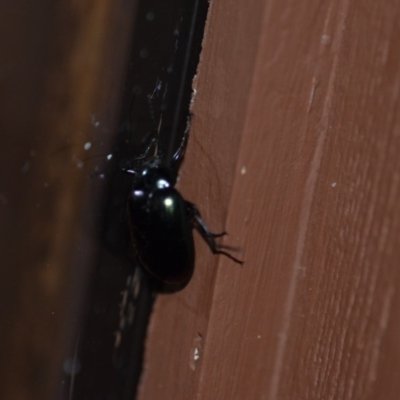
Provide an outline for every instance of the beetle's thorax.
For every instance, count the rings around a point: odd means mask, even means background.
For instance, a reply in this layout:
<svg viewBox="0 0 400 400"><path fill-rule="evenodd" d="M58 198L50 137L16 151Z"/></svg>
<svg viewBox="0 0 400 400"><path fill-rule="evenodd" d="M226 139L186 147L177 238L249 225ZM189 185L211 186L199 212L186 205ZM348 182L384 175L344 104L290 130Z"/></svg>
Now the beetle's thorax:
<svg viewBox="0 0 400 400"><path fill-rule="evenodd" d="M166 189L164 188L174 187L176 180L171 170L163 165L161 163L159 160L152 160L143 167L140 178L140 184L146 188L151 190Z"/></svg>

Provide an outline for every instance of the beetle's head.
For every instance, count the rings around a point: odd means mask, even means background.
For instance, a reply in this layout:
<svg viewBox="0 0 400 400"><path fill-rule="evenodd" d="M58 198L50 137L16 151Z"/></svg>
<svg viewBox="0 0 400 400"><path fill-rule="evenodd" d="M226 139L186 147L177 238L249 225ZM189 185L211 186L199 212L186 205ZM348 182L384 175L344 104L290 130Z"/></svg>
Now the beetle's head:
<svg viewBox="0 0 400 400"><path fill-rule="evenodd" d="M146 163L142 171L141 175L142 181L146 187L154 187L161 189L174 186L176 182L176 178L171 170L163 165L160 160L156 159Z"/></svg>

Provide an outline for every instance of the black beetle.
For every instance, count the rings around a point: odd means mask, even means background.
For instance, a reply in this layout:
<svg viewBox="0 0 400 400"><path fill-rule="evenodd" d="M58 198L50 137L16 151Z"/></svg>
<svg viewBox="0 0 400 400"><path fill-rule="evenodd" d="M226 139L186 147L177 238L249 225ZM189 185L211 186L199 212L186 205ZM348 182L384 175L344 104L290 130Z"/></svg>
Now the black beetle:
<svg viewBox="0 0 400 400"><path fill-rule="evenodd" d="M226 235L226 231L218 234L211 233L195 205L185 200L175 187L177 177L172 168L168 168L163 165L159 157L154 157L143 164L140 170L124 170L134 175L134 184L128 198L128 218L136 259L140 266L159 282L163 284L185 286L189 281L194 271L194 244L192 232L194 228L198 231L214 254L223 254L237 263L244 263L222 249L228 247L216 244L215 238ZM180 148L172 159L175 163L182 157L186 140L186 137Z"/></svg>

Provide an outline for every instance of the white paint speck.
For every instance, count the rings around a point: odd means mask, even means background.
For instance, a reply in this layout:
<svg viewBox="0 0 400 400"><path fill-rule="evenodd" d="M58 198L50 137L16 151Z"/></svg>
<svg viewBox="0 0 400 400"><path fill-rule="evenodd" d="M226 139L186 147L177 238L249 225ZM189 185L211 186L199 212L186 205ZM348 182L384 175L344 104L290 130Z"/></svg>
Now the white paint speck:
<svg viewBox="0 0 400 400"><path fill-rule="evenodd" d="M107 161L109 161L113 158L113 154L108 154L107 157Z"/></svg>
<svg viewBox="0 0 400 400"><path fill-rule="evenodd" d="M241 174L244 175L246 174L247 170L247 169L244 165L241 169Z"/></svg>
<svg viewBox="0 0 400 400"><path fill-rule="evenodd" d="M331 185L332 188L336 187L337 183L335 182L334 181Z"/></svg>
<svg viewBox="0 0 400 400"><path fill-rule="evenodd" d="M202 348L202 339L203 341L201 334L197 334L194 340L190 359L189 366L192 371L195 371L197 367L197 364L201 356Z"/></svg>
<svg viewBox="0 0 400 400"><path fill-rule="evenodd" d="M261 339L261 335L257 335L257 339Z"/></svg>
<svg viewBox="0 0 400 400"><path fill-rule="evenodd" d="M92 115L91 118L91 122L94 127L96 127L96 128L100 126L100 122L96 119L95 115Z"/></svg>
<svg viewBox="0 0 400 400"><path fill-rule="evenodd" d="M327 35L325 34L321 36L321 43L322 45L326 45L330 43L331 39L330 35Z"/></svg>
<svg viewBox="0 0 400 400"><path fill-rule="evenodd" d="M193 104L195 100L197 94L197 90L196 88L192 88L192 93L190 102L192 103L190 104ZM195 78L192 80L195 81Z"/></svg>
<svg viewBox="0 0 400 400"><path fill-rule="evenodd" d="M92 146L91 142L88 142L84 144L84 150L88 151L91 147Z"/></svg>

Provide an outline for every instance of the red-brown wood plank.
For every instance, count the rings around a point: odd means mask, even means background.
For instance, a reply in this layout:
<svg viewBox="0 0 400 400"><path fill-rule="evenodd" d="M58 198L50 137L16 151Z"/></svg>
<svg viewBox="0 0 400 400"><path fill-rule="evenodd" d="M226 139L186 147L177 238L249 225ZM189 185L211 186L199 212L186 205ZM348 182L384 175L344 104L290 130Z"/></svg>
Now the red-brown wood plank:
<svg viewBox="0 0 400 400"><path fill-rule="evenodd" d="M397 399L399 390L399 317L400 203L399 185L400 173L399 97L400 55L397 42L400 27L397 2L332 1L323 3L313 0L303 2L274 0L263 4L259 2L212 2L198 77L193 128L180 183L183 194L198 204L211 228L231 232L225 241L244 248L245 266L239 267L226 259L213 257L201 240L197 240L197 261L194 279L182 293L159 298L149 334L145 371L140 399L377 399Z"/></svg>
<svg viewBox="0 0 400 400"><path fill-rule="evenodd" d="M224 230L242 131L245 119L249 91L251 84L262 12L264 5L258 1L251 4L240 0L234 4L226 2L217 2L210 4L211 10L207 24L202 55L195 85L198 89L196 96L189 147L181 174L179 186L183 194L187 199L196 203L212 230L219 231ZM201 358L208 325L209 315L213 299L213 291L217 270L218 258L214 257L204 243L196 235L196 270L192 281L182 292L169 296L161 296L155 306L155 317L150 327L150 339L147 345L148 353L146 359L141 398L149 399L164 398L186 398L189 393L194 396L198 389L199 381L200 363L194 361L194 354L197 347ZM237 234L230 229L229 242L234 245L243 244L236 239ZM218 22L223 13L226 18L227 26ZM242 268L234 263L230 264L231 270ZM243 14L238 11L247 7L249 12ZM254 45L249 46L249 40L253 41ZM232 28L237 32L232 36ZM221 56L221 50L225 56Z"/></svg>

